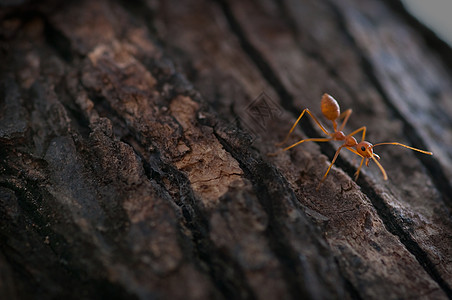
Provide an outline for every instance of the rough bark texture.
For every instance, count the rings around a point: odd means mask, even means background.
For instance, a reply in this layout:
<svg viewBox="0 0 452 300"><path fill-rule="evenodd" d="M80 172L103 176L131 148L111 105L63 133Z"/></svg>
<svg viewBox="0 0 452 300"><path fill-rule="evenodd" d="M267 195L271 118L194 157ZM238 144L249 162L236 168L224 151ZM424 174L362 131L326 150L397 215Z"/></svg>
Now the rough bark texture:
<svg viewBox="0 0 452 300"><path fill-rule="evenodd" d="M114 298L175 299L452 299L452 93L451 50L420 26L398 6L377 0L192 1L73 1L2 1L0 37L0 299ZM320 97L326 91L338 99L342 109L354 109L345 132L367 125L367 140L372 142L395 141L435 152L432 157L394 146L376 147L390 179L385 182L375 163L364 169L356 183L351 179L360 162L353 153L342 153L320 190L315 190L340 143L306 143L270 158L267 153L276 151L275 142L281 141L305 106L320 116ZM290 141L324 135L307 116L296 130Z"/></svg>

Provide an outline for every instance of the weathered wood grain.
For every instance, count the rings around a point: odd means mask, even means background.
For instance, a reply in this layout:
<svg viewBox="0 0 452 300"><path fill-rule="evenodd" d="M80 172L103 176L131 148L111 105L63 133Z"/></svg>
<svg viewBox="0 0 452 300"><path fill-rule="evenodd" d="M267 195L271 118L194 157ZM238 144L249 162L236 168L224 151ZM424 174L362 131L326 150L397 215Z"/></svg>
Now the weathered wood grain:
<svg viewBox="0 0 452 300"><path fill-rule="evenodd" d="M87 1L68 3L11 4L1 12L0 177L0 296L8 298L51 298L232 299L363 299L446 299L452 297L452 242L450 150L451 76L443 57L425 43L419 29L396 12L401 8L377 1L214 1L194 0L183 3L175 1ZM282 140L302 109L308 107L320 117L320 96L326 91L338 99L342 109L354 109L346 131L367 125L367 139L372 142L395 141L434 151L433 158L390 145L376 148L390 179L385 182L375 164L363 170L357 183L351 179L360 161L351 153L343 153L319 190L315 190L338 145L334 143L307 143L272 157L266 155L279 149L273 143ZM323 135L311 120L303 120L290 140Z"/></svg>
<svg viewBox="0 0 452 300"><path fill-rule="evenodd" d="M341 57L333 58L331 57L338 56L341 52L328 55L328 53L322 53L330 48L319 46L315 47L309 37L302 37L309 41L308 45L304 45L302 40L298 40L296 36L286 34L291 31L289 24L284 25L286 19L290 20L291 17L281 19L279 14L283 14L290 11L299 17L307 7L305 5L298 12L295 7L284 7L272 17L270 14L254 14L252 12L260 9L250 5L250 7L237 5L235 13L229 11L232 30L234 30L240 34L245 35L244 31L248 29L248 35L241 37L246 40L241 43L255 42L255 44L246 44L244 50L250 53L254 51L266 55L262 62L275 65L268 68L279 74L282 79L288 78L282 83L282 87L292 99L301 99L306 98L306 94L310 93L314 89L319 88L318 95L320 95L322 90L334 89L334 87L328 87L328 79L323 82L321 78L328 78L328 73L336 74L343 73L343 79L336 80L343 84L344 94L353 93L353 97L365 96L362 103L364 107L365 102L371 103L368 108L373 116L380 106L384 108L384 103L378 104L378 101L371 99L366 99L365 95L374 94L376 98L379 90L375 87L369 91L364 88L365 84L361 84L361 82L369 81L367 73L363 71L360 65L361 58L353 53L342 52L342 56L352 56L352 58ZM301 201L316 213L321 212L331 225L334 232L338 231L339 241L343 242L344 236L353 236L353 241L356 241L356 230L352 228L353 232L347 232L347 227L344 231L337 228L344 228L343 224L349 224L351 220L346 216L338 216L337 211L352 212L355 210L351 219L357 222L357 226L367 223L372 230L374 225L377 231L386 231L383 223L378 224L376 227L371 216L376 216L376 219L380 219L379 214L383 217L387 227L391 226L397 228L391 228L391 233L399 235L399 238L403 239L404 245L394 246L401 248L407 247L410 252L417 252L416 254L420 256L425 254L419 248L405 245L411 242L411 236L406 236L405 232L399 232L400 227L405 226L404 224L407 220L401 220L397 224L397 214L403 212L403 207L397 207L398 211L390 212L386 205L398 205L401 200L390 197L389 204L383 203L386 199L374 191L366 193L373 198L374 205L377 206L378 211L376 212L369 208L359 209L363 201L362 196L347 205L343 209L339 209L343 204L347 198L343 196L337 199L337 203L332 203L330 199L322 199L320 195L310 196L315 193L313 187L316 183L307 182L306 178L300 179L300 174L312 173L312 170L306 171L306 166L313 168L308 162L312 157L301 159L294 163L294 157L291 157L291 161L297 166L301 166L301 170L296 170L291 166L288 173L286 174L287 178L293 177L292 182L296 190L300 189L299 199L307 199ZM441 249L445 257L449 256L450 233L448 229L448 211L437 192L433 188L433 184L429 178L424 176L424 179L420 178L421 182L430 182L430 191L424 189L426 187L419 187L423 190L423 194L419 193L416 197L420 203L424 203L426 197L433 199L431 196L437 194L436 199L437 206L431 208L419 207L423 217L430 217L434 220L434 224L428 224L431 230L434 230L436 237L441 236L446 239L441 241L437 240L424 248L431 249L430 247L435 247L435 252L437 247ZM351 255L347 258L351 260L357 257L367 257L362 261L371 261L374 254L362 254L369 251L369 244L377 246L376 249L380 256L387 260L388 255L384 253L385 249L391 252L395 250L389 250L389 244L386 237L381 237L381 234L375 233L380 238L385 240L383 249L379 245L383 243L370 239L368 230L358 233L365 242L361 241L356 244L353 242L349 242L353 249L358 249L362 256L355 256ZM394 274L393 278L387 275L383 276L389 281L395 281L390 285L395 294L407 296L412 291L413 295L417 295L418 291L410 289L419 284L418 282L413 282L413 286L407 290L395 284L400 278L401 274L394 272L388 272ZM343 32L332 32L329 36L325 37L324 45L327 41L340 48L344 42L353 49L354 45L350 45L350 39L344 36ZM323 29L324 32L332 31L334 27L341 29L331 23L335 15L333 10L331 19L327 18L322 19L325 22L318 21L313 25L313 20L308 18L300 18L299 21L303 20L307 28L311 21L311 26L323 28L329 26L329 29ZM176 34L178 26L186 28L191 24L187 22L185 23L176 20L185 20L176 14L172 19L166 22L169 28L174 28L171 34ZM210 24L198 24L200 18L193 18L196 27L191 27L202 36L202 28L209 28L205 31L211 31L215 24L212 20ZM422 240L419 236L426 238L433 232L431 231L427 234L421 234L425 231L426 222L420 221L417 225L415 221L411 226L418 226L419 230L418 242ZM205 57L202 47L197 46L200 44L196 41L191 43L193 47L198 47L198 53L195 53L190 59L194 60L194 65L197 65L196 57ZM377 270L370 268L368 270L368 274L372 279L369 281L375 281L375 277L380 271L386 274L385 267L378 266ZM314 107L310 106L311 99L308 99L298 107L309 107L318 112L319 106L317 102ZM410 181L410 186L409 190L415 194L412 187L413 181L401 176L398 180L406 184ZM381 129L381 125L384 121L387 111L373 119L379 118L379 124L377 128ZM302 88L308 86L309 82L314 76L318 85L311 88ZM392 263L387 264L391 268L399 264L399 258L394 255ZM212 73L219 73L215 65L219 64L224 65L221 61L214 61L211 67L214 71ZM366 281L364 274L360 274L354 277L355 281ZM444 220L439 217L431 213L436 210L444 212L443 216ZM320 49L316 54L315 60L312 58L313 54L309 47L313 47ZM237 79L237 85L247 85L247 82L241 77ZM299 111L290 104L286 105L289 109L293 111L294 117ZM176 41L182 40L185 49L190 49L188 41L182 38ZM267 76L267 80L272 81L271 76L267 74L265 68L261 67L264 77ZM412 207L414 198L404 197L406 199L408 198L411 212L415 211ZM230 69L235 69L233 61L237 62L236 56L230 60ZM328 232L328 240L337 242L335 237ZM406 278L411 278L413 270L407 269ZM443 275L447 276L447 262L443 263L444 269ZM348 62L347 69L340 65L341 60ZM170 12L168 11L164 14L168 19L168 15L175 14L175 9ZM239 23L235 15L242 16L243 23ZM296 27L291 30L296 33L302 30ZM228 53L226 51L223 56L216 55L224 60ZM340 250L337 255L341 257L346 256L342 254L344 250ZM434 260L437 253L428 252ZM385 288L383 293L388 294L391 288ZM282 165L291 165L290 161L286 160ZM340 223L333 225L331 217ZM270 28L278 33L268 34ZM202 81L204 80L200 79L200 89L204 88ZM279 141L284 136L285 130L280 134ZM192 10L188 15L195 15L196 10ZM182 48L180 44L170 43L174 46ZM299 51L293 51L298 47L304 47ZM349 83L343 81L350 80L351 77L355 79ZM308 193L303 193L303 189L310 189ZM369 288L372 290L369 294L375 294L374 288ZM212 43L213 36L209 36L209 42ZM327 60L336 60L334 65ZM271 151L271 149L265 148L262 152ZM343 189L341 186L336 193L340 193ZM259 20L253 19L255 15L261 18ZM222 44L221 37L216 43ZM281 98L284 98L285 94L280 92ZM335 247L344 248L339 243ZM221 49L221 46L211 47L217 49ZM410 256L410 254L406 253L400 256ZM399 244L396 238L393 244ZM399 140L404 140L399 133ZM226 69L224 73L233 72ZM412 164L411 161L406 163L405 169L408 164ZM400 156L396 162L400 164ZM301 27L301 25L293 24L291 25ZM286 62L291 62L289 68ZM422 165L418 165L418 168L422 169ZM247 28L247 25L251 26L256 25L253 27ZM287 123L290 127L292 121ZM363 285L371 287L368 283ZM330 8L327 6L322 8L325 9ZM302 61L308 61L304 65ZM356 62L353 66L350 62ZM368 116L365 120L371 120ZM272 140L278 140L277 136ZM267 11L274 12L275 10L269 10ZM303 76L303 73L310 75ZM362 105L358 110L363 109ZM328 207L331 204L332 210ZM300 65L295 63L300 61ZM202 73L207 73L204 69ZM256 82L253 78L251 82ZM353 114L353 118L358 117ZM357 123L352 120L352 124ZM304 188L299 188L301 184ZM310 199L314 197L316 201ZM334 184L329 181L328 184ZM261 25L265 23L265 27ZM194 52L190 50L186 52ZM404 171L400 171L404 175ZM385 198L389 196L385 194ZM325 209L321 209L324 205ZM206 87L207 91L210 88ZM322 176L319 173L318 177Z"/></svg>

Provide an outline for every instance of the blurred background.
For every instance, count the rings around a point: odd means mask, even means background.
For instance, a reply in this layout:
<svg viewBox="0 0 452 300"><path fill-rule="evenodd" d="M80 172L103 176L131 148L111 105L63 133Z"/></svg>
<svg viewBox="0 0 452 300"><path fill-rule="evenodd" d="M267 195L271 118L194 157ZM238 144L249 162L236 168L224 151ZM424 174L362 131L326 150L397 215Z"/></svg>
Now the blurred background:
<svg viewBox="0 0 452 300"><path fill-rule="evenodd" d="M452 46L452 20L451 16L452 10L452 0L402 0L402 1L407 9L424 24L437 33L437 35L445 41Z"/></svg>

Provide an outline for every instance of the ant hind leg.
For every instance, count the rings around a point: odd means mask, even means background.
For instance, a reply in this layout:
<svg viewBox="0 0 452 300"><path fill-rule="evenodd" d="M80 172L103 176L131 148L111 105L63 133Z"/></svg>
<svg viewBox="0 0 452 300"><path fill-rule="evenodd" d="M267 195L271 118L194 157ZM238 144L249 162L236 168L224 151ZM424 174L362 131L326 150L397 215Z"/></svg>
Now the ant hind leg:
<svg viewBox="0 0 452 300"><path fill-rule="evenodd" d="M305 113L308 113L315 122L326 135L330 136L330 135L327 130L323 127L316 117L311 113L309 109L305 108L307 109L304 109L293 125L289 132L282 142L276 144L276 146L280 146L286 142L289 138L289 137L294 130L296 126L299 122Z"/></svg>
<svg viewBox="0 0 452 300"><path fill-rule="evenodd" d="M300 144L308 141L321 142L326 142L332 140L332 138L310 138L302 140L301 140L291 145L276 152L266 154L269 156L276 156L278 153L286 151Z"/></svg>

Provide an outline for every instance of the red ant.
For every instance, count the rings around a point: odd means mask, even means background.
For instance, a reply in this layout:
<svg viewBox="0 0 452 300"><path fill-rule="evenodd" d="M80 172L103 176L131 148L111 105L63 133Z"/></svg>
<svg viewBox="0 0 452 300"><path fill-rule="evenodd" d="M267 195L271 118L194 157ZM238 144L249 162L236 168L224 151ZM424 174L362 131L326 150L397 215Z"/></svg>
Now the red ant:
<svg viewBox="0 0 452 300"><path fill-rule="evenodd" d="M367 167L371 158L374 161L382 172L384 180L388 179L386 172L382 166L378 161L380 158L377 154L373 152L373 148L380 145L397 145L416 151L426 154L431 155L434 153L414 148L397 142L384 142L373 145L365 140L366 126L360 128L347 135L344 134L343 130L353 110L349 109L342 113L340 113L340 108L338 102L331 96L325 93L321 100L321 110L323 115L332 122L333 126L334 132L330 133L324 128L318 120L308 108L304 109L292 127L284 140L276 145L279 146L286 142L298 123L305 113L308 113L324 133L330 137L326 138L310 138L301 140L275 153L268 154L270 155L275 155L281 151L286 151L304 142L311 141L319 142L336 141L344 141L343 145L338 148L334 156L332 161L318 186L319 187L326 178L332 166L335 162L340 152L344 147L362 158L358 169L355 174L355 181L357 180L364 161L366 161L366 165ZM352 136L362 131L362 140L358 143L356 139ZM337 126L337 120L344 119L338 131Z"/></svg>

